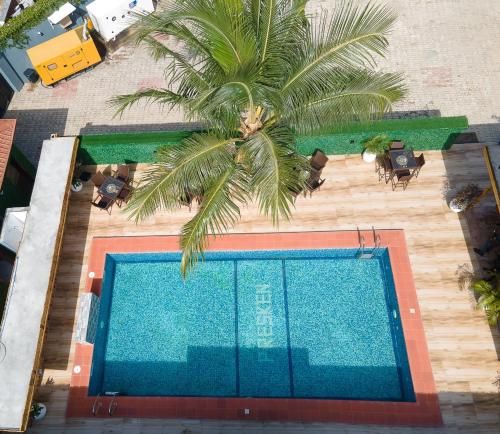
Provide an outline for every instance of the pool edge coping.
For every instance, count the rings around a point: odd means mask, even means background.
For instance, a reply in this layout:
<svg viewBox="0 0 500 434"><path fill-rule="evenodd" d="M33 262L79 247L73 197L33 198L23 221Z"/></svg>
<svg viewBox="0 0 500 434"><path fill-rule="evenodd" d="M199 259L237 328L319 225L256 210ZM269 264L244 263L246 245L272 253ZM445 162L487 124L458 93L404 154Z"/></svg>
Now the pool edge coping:
<svg viewBox="0 0 500 434"><path fill-rule="evenodd" d="M114 417L145 417L252 420L265 421L332 422L417 426L442 426L442 417L428 353L427 345L403 230L376 230L381 239L381 247L388 247L415 394L417 402L406 402L281 398L127 397L119 397L119 404ZM360 233L367 241L373 238L373 231L323 231L317 232L251 233L221 235L210 239L208 251L270 250L338 248L358 248ZM87 273L94 272L93 278L87 276L85 292L95 292L102 279L106 253L147 253L179 251L179 236L159 236L111 237L93 237L89 256ZM76 343L74 364L82 366L79 374L72 373L67 411L67 417L90 417L94 397L87 397L93 345ZM251 408L250 415L244 415L244 408ZM103 398L104 406L108 405L109 398ZM367 243L367 247L373 247L373 243Z"/></svg>

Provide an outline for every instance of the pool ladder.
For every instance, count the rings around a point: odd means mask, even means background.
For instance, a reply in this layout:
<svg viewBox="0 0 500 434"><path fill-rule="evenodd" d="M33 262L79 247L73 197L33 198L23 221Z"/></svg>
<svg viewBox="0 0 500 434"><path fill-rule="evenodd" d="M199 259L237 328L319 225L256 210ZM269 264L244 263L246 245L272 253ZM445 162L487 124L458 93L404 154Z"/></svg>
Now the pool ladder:
<svg viewBox="0 0 500 434"><path fill-rule="evenodd" d="M112 396L112 399L108 408L108 412L109 416L112 416L118 406L118 401L117 403L116 399L119 394L119 392L105 392L105 395L110 396Z"/></svg>
<svg viewBox="0 0 500 434"><path fill-rule="evenodd" d="M108 410L108 416L112 416L118 406L118 403L116 399L119 394L119 392L105 392L106 397L107 396L112 396L112 399L109 405ZM99 393L94 401L92 408L92 412L93 416L97 416L99 412L103 405L102 399L102 395Z"/></svg>
<svg viewBox="0 0 500 434"><path fill-rule="evenodd" d="M92 412L93 416L97 416L99 411L102 407L103 403L102 402L102 398L100 394L98 394L95 399L92 408Z"/></svg>
<svg viewBox="0 0 500 434"><path fill-rule="evenodd" d="M379 234L377 234L374 227L372 225L372 231L374 243L374 248L369 251L365 251L366 247L365 238L361 233L358 227L358 234L359 242L360 246L356 256L359 259L372 259L378 252L380 248L381 239Z"/></svg>

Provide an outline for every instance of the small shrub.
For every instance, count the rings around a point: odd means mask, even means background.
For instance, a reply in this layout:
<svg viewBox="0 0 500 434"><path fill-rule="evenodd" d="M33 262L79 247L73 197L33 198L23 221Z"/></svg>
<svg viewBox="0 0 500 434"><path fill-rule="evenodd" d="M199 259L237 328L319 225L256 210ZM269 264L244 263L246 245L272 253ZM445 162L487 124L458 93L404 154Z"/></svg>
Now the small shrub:
<svg viewBox="0 0 500 434"><path fill-rule="evenodd" d="M382 154L390 147L391 140L389 138L386 134L380 134L365 140L362 143L364 149L369 152L377 155Z"/></svg>
<svg viewBox="0 0 500 434"><path fill-rule="evenodd" d="M36 402L32 404L31 409L31 417L34 418L38 417L40 414L42 410L42 406L38 403L36 403Z"/></svg>
<svg viewBox="0 0 500 434"><path fill-rule="evenodd" d="M456 205L460 208L465 209L471 204L474 199L480 195L482 191L477 184L470 183L465 186L459 190L455 197L455 201Z"/></svg>
<svg viewBox="0 0 500 434"><path fill-rule="evenodd" d="M68 0L38 0L35 4L27 8L15 17L8 19L4 25L0 27L0 52L10 47L25 48L29 42L29 38L26 34L26 31L34 27L44 20ZM72 4L79 4L83 0L73 0Z"/></svg>
<svg viewBox="0 0 500 434"><path fill-rule="evenodd" d="M488 323L493 326L496 325L500 318L500 277L497 273L491 280L477 280L472 286L472 288L479 296L477 303L477 309L484 309Z"/></svg>

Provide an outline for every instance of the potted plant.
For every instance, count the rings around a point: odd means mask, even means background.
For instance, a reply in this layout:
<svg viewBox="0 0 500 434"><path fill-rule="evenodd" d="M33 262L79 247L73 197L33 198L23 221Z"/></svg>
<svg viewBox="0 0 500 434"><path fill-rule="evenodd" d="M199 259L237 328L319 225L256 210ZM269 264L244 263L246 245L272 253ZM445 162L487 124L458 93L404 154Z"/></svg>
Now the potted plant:
<svg viewBox="0 0 500 434"><path fill-rule="evenodd" d="M36 403L36 402L32 404L31 409L31 416L33 420L37 421L42 420L45 416L47 412L47 409L44 403Z"/></svg>
<svg viewBox="0 0 500 434"><path fill-rule="evenodd" d="M486 280L482 279L473 283L472 288L478 296L477 303L477 309L484 309L488 323L493 326L498 326L500 331L500 287L498 278L498 274L491 280Z"/></svg>
<svg viewBox="0 0 500 434"><path fill-rule="evenodd" d="M71 189L73 192L77 192L81 191L83 187L83 183L80 179L76 178L75 178L72 180Z"/></svg>
<svg viewBox="0 0 500 434"><path fill-rule="evenodd" d="M370 138L363 141L363 153L362 151L363 160L368 163L374 162L377 156L384 153L389 148L390 144L389 136L382 134Z"/></svg>
<svg viewBox="0 0 500 434"><path fill-rule="evenodd" d="M477 184L469 183L461 189L458 192L452 200L450 201L449 206L451 210L457 213L466 210L473 202L482 192L482 191Z"/></svg>

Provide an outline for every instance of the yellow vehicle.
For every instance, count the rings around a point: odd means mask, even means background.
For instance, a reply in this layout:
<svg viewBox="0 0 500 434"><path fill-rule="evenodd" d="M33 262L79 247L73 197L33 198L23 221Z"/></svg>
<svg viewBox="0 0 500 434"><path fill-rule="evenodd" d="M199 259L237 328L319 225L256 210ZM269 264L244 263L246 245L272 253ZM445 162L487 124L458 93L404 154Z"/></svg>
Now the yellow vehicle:
<svg viewBox="0 0 500 434"><path fill-rule="evenodd" d="M92 38L89 34L86 23L85 24L45 42L31 48L27 50L27 54L40 77L43 85L51 85L74 74L84 70L100 62L101 57Z"/></svg>

